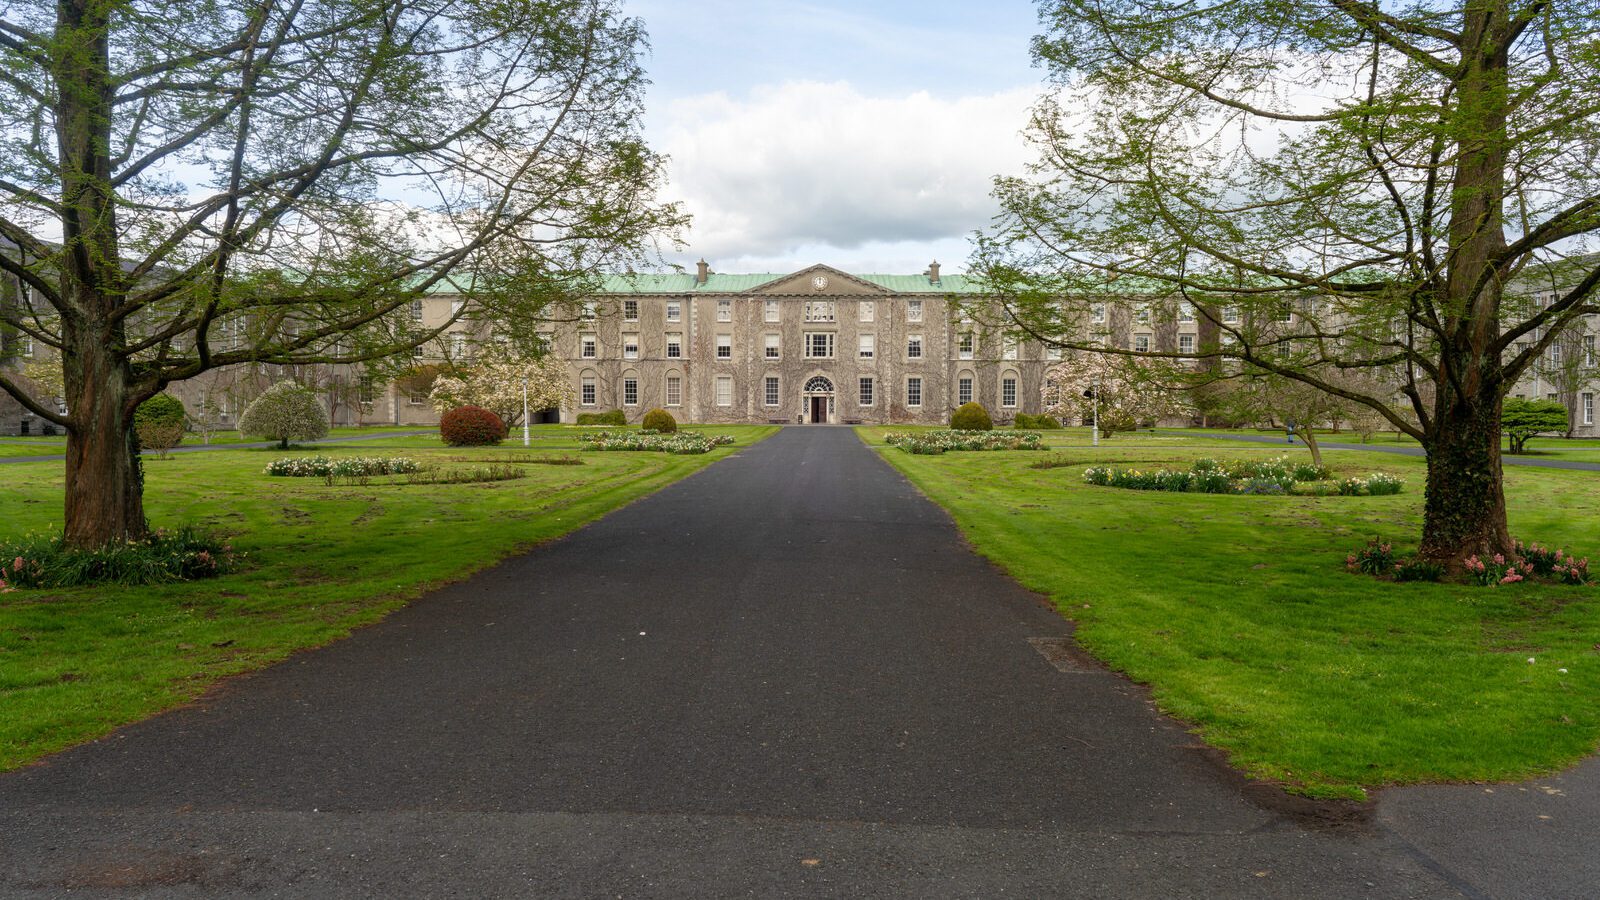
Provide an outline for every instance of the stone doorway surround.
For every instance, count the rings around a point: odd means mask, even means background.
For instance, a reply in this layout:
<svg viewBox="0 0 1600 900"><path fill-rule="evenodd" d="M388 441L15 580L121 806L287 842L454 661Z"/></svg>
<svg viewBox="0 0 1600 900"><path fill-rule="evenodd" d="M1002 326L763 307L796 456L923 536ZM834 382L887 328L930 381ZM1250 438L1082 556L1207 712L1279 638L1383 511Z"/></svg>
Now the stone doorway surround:
<svg viewBox="0 0 1600 900"><path fill-rule="evenodd" d="M834 384L830 378L820 373L808 378L801 393L801 408L805 424L831 424L837 421L837 416ZM816 414L820 407L823 412L823 416L819 421Z"/></svg>

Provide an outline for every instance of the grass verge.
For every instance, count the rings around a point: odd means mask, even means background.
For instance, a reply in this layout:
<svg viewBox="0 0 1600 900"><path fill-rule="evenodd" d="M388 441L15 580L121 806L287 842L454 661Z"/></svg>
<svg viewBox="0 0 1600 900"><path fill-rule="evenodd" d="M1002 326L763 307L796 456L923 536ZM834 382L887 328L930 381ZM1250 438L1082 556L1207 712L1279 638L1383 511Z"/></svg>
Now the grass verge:
<svg viewBox="0 0 1600 900"><path fill-rule="evenodd" d="M1337 478L1383 470L1407 479L1406 492L1388 497L1229 496L1130 491L1084 485L1081 472L1090 465L1185 466L1198 456L1257 459L1284 453L1282 448L1195 441L1192 446L1150 445L1138 434L1141 445L1121 445L1122 435L1096 449L1063 443L1052 468L1029 468L1041 453L978 452L919 457L882 446L884 457L952 515L974 546L1028 587L1050 597L1077 626L1076 637L1092 654L1150 688L1161 709L1187 723L1245 772L1311 796L1360 799L1373 787L1420 782L1517 780L1561 769L1595 750L1600 738L1600 588L1531 585L1503 588L1381 582L1343 572L1344 555L1377 534L1409 553L1419 536L1423 460L1355 451L1325 452ZM1600 480L1593 473L1507 467L1505 477L1514 534L1600 557ZM883 429L861 429L863 440L881 446Z"/></svg>
<svg viewBox="0 0 1600 900"><path fill-rule="evenodd" d="M16 592L0 598L0 772L192 699L223 677L267 666L300 649L326 644L378 619L436 585L459 579L542 541L557 537L775 432L769 427L706 427L704 432L734 434L737 444L695 457L650 453L582 453L583 465L543 465L545 454L580 453L575 428L537 427L539 459L517 443L481 449L444 448L436 438L417 437L322 446L313 452L331 456L408 456L448 468L465 462L522 466L526 478L483 484L419 485L394 483L331 487L318 478L272 478L261 472L275 452L223 451L145 460L147 509L154 525L198 524L228 535L246 558L243 571L223 578L172 585ZM56 529L61 518L62 464L41 462L0 466L0 538Z"/></svg>

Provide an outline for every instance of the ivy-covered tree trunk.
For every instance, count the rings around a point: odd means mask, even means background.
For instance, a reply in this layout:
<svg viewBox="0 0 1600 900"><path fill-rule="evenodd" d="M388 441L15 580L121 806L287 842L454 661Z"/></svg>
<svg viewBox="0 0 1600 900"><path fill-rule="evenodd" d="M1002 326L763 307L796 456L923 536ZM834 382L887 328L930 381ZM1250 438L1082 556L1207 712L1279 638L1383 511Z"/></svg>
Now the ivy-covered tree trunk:
<svg viewBox="0 0 1600 900"><path fill-rule="evenodd" d="M144 537L148 529L142 505L142 475L137 434L131 426L127 367L108 352L104 341L93 331L87 333L81 328L68 330L68 345L64 354L66 397L74 424L68 440L65 467L65 497L64 540L71 546L89 548Z"/></svg>
<svg viewBox="0 0 1600 900"><path fill-rule="evenodd" d="M1424 525L1420 554L1457 570L1468 556L1488 557L1500 552L1510 555L1512 544L1507 521L1500 454L1500 423L1501 401L1497 393L1487 396L1457 399L1438 403L1438 416L1427 450L1428 469L1424 509Z"/></svg>
<svg viewBox="0 0 1600 900"><path fill-rule="evenodd" d="M1504 33L1510 26L1505 0L1468 0L1463 9L1463 53L1456 90L1459 97L1455 138L1458 158L1450 202L1449 235L1452 254L1445 283L1446 308L1452 311L1435 381L1435 417L1426 442L1428 469L1421 554L1457 570L1468 556L1510 552L1512 548L1507 522L1500 454L1503 371L1498 352L1492 349L1500 337L1502 288L1493 266L1506 250L1503 208L1508 160L1507 42Z"/></svg>
<svg viewBox="0 0 1600 900"><path fill-rule="evenodd" d="M108 6L86 0L65 0L58 5L60 52L55 73L58 90L57 148L63 189L61 205L65 251L61 269L63 377L71 425L66 456L64 540L73 547L90 548L141 537L146 533L137 437L131 427L130 368L120 352L127 328L118 313L124 295L109 155L113 89L109 73Z"/></svg>

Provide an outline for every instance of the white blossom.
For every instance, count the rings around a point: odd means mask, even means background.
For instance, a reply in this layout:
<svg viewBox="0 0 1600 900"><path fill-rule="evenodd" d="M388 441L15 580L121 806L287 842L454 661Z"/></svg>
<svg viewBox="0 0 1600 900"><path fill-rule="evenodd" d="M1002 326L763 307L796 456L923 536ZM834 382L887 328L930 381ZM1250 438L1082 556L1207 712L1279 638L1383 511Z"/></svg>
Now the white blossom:
<svg viewBox="0 0 1600 900"><path fill-rule="evenodd" d="M524 381L527 387L527 409L535 411L572 405L574 394L563 365L547 356L530 360L515 357L508 351L491 345L475 365L452 375L441 375L435 380L429 396L434 409L441 414L461 406L470 405L482 407L496 413L509 428L522 423Z"/></svg>

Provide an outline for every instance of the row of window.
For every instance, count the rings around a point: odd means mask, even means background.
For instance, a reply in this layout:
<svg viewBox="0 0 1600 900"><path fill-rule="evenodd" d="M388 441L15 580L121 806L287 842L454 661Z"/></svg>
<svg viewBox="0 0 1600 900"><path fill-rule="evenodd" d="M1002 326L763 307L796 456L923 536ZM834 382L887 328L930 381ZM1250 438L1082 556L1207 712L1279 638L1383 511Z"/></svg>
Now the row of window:
<svg viewBox="0 0 1600 900"><path fill-rule="evenodd" d="M832 332L806 332L803 336L804 357L810 359L831 359L835 357L836 334ZM668 331L665 335L665 359L683 358L683 333ZM640 335L634 331L622 334L623 359L638 359L640 354ZM905 359L912 360L925 358L925 341L923 335L909 335L906 340ZM598 339L594 333L582 333L580 337L580 359L598 359ZM763 358L770 360L781 359L781 334L768 333L764 335ZM877 348L875 334L862 334L857 337L859 359L875 359ZM733 335L719 333L715 338L715 356L719 359L733 359ZM969 332L957 336L958 359L969 360L974 358L975 336ZM1007 340L1001 358L1008 360L1017 360L1019 343L1014 340ZM1048 347L1045 354L1047 360L1060 360L1060 348ZM1185 335L1189 340L1189 350L1193 350L1193 335ZM1145 345L1139 349L1148 349L1148 336L1142 336Z"/></svg>
<svg viewBox="0 0 1600 900"><path fill-rule="evenodd" d="M1241 324L1243 320L1242 306L1228 305L1221 308L1220 319L1223 324ZM1152 306L1146 303L1139 303L1133 307L1133 320L1139 324L1149 324L1152 320ZM1179 304L1177 312L1177 321L1181 323L1192 323L1196 321L1196 313L1192 304L1185 302ZM1104 303L1091 304L1091 324L1106 324L1108 305ZM1294 319L1293 307L1286 304L1279 307L1273 319L1281 323L1291 323Z"/></svg>
<svg viewBox="0 0 1600 900"><path fill-rule="evenodd" d="M714 401L716 406L733 406L733 376L721 375L714 379ZM668 375L664 385L664 405L670 407L682 406L682 375ZM871 376L859 376L858 381L858 406L873 407L876 397L876 379ZM920 407L923 401L923 377L912 376L905 379L905 406ZM596 376L584 375L580 381L579 401L581 406L592 407L598 404ZM779 376L764 377L762 394L765 407L780 406L781 385ZM1001 379L1001 407L1014 408L1018 405L1018 378L1009 376ZM620 381L623 406L639 406L639 379L633 376L626 376ZM961 376L957 383L956 401L958 405L973 402L973 378Z"/></svg>
<svg viewBox="0 0 1600 900"><path fill-rule="evenodd" d="M837 302L829 300L805 301L803 308L803 317L806 322L837 322ZM857 314L860 322L868 323L876 321L876 300L857 301ZM919 299L906 300L906 319L910 322L923 322L923 301ZM732 298L719 298L716 302L716 321L732 322ZM638 299L624 299L622 303L623 321L639 321L640 308ZM668 299L665 303L665 318L667 322L682 322L682 301ZM781 320L781 304L777 299L764 300L764 321L777 322ZM590 319L597 317L597 306L591 301L583 305L583 318ZM413 308L413 317L421 320L420 301Z"/></svg>

